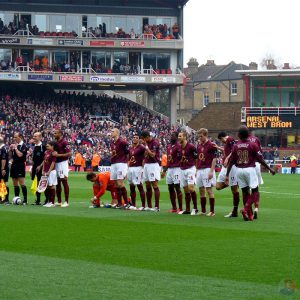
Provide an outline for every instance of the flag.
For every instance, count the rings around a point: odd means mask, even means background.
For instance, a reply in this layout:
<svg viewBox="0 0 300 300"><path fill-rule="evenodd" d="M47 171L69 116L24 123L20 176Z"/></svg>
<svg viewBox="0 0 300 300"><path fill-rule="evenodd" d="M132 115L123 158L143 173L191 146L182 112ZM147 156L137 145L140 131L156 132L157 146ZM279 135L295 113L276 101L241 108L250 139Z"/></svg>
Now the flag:
<svg viewBox="0 0 300 300"><path fill-rule="evenodd" d="M0 183L0 197L3 201L4 200L6 195L7 195L7 190L4 180L2 179Z"/></svg>
<svg viewBox="0 0 300 300"><path fill-rule="evenodd" d="M38 184L37 176L35 176L31 186L31 190L34 196L35 195L36 195Z"/></svg>

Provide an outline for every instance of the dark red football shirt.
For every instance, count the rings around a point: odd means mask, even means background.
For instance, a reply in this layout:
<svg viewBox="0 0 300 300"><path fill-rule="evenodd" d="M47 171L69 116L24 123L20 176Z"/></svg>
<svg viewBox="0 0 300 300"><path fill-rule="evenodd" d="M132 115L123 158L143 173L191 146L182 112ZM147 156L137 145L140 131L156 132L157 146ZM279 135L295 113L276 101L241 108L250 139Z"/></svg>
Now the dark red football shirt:
<svg viewBox="0 0 300 300"><path fill-rule="evenodd" d="M58 148L58 154L64 154L69 153L71 152L71 148L68 142L63 138L61 140L57 142ZM57 163L68 160L68 157L57 157L56 161Z"/></svg>
<svg viewBox="0 0 300 300"><path fill-rule="evenodd" d="M169 144L167 147L167 167L170 168L180 167L181 151L181 147L179 143L175 143L177 144Z"/></svg>
<svg viewBox="0 0 300 300"><path fill-rule="evenodd" d="M45 173L47 173L49 170L52 163L52 162L56 162L58 159L57 157L52 156L52 152L54 151L48 150L47 149L44 155L44 164L43 168Z"/></svg>
<svg viewBox="0 0 300 300"><path fill-rule="evenodd" d="M225 158L229 156L232 151L233 147L233 146L236 142L234 138L232 136L228 136L228 137L224 145L224 153L223 162Z"/></svg>
<svg viewBox="0 0 300 300"><path fill-rule="evenodd" d="M193 144L189 143L188 142L184 148L180 145L181 154L180 167L183 170L190 168L194 166L195 166L196 161L197 157L197 150L196 148Z"/></svg>
<svg viewBox="0 0 300 300"><path fill-rule="evenodd" d="M145 158L145 146L143 145L137 145L136 147L132 146L129 150L129 167L135 167L142 166L144 158Z"/></svg>
<svg viewBox="0 0 300 300"><path fill-rule="evenodd" d="M154 157L149 156L146 150L145 153L145 158L144 162L147 163L160 163L160 145L159 141L153 138L147 144L147 147L148 145L150 151L155 153Z"/></svg>
<svg viewBox="0 0 300 300"><path fill-rule="evenodd" d="M119 163L127 163L128 159L129 147L128 142L120 138L116 141L112 140L111 145L110 143L111 153L111 162L112 164Z"/></svg>
<svg viewBox="0 0 300 300"><path fill-rule="evenodd" d="M259 148L256 144L251 142L248 140L243 141L239 140L233 147L232 154L231 158L233 162L238 168L242 168L255 167L255 162L260 158L262 158L262 154Z"/></svg>
<svg viewBox="0 0 300 300"><path fill-rule="evenodd" d="M217 146L214 144L209 140L206 140L208 141L204 144L202 144L200 143L197 148L198 157L197 164L197 169L200 169L211 168L213 159L216 158L217 152Z"/></svg>
<svg viewBox="0 0 300 300"><path fill-rule="evenodd" d="M259 138L253 135L249 135L248 139L250 142L255 143L258 147L261 153L263 152L261 146L261 144Z"/></svg>

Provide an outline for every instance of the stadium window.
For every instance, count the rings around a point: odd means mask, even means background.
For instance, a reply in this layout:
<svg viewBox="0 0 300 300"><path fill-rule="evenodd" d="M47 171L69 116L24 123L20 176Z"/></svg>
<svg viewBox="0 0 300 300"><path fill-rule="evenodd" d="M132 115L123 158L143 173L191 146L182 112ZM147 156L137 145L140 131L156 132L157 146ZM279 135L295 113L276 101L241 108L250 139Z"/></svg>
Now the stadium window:
<svg viewBox="0 0 300 300"><path fill-rule="evenodd" d="M39 29L39 31L47 31L47 16L45 15L35 15L35 23L36 25Z"/></svg>
<svg viewBox="0 0 300 300"><path fill-rule="evenodd" d="M66 31L69 32L75 31L78 34L80 31L80 18L79 16L71 15L67 15L66 18Z"/></svg>
<svg viewBox="0 0 300 300"><path fill-rule="evenodd" d="M152 67L153 69L157 69L156 64L156 54L152 53L146 53L144 54L143 55L143 68L146 69L150 69Z"/></svg>
<svg viewBox="0 0 300 300"><path fill-rule="evenodd" d="M237 95L237 83L231 83L231 88L230 86L231 90L231 95Z"/></svg>
<svg viewBox="0 0 300 300"><path fill-rule="evenodd" d="M68 52L66 51L56 51L54 52L53 53L53 59L54 63L56 63L60 64L68 62Z"/></svg>
<svg viewBox="0 0 300 300"><path fill-rule="evenodd" d="M66 16L64 15L50 15L50 31L55 32L56 32L56 26L60 25L61 27L61 31L64 32L66 27L65 25L66 21Z"/></svg>
<svg viewBox="0 0 300 300"><path fill-rule="evenodd" d="M11 49L0 49L0 61L2 61L3 60L8 62L11 61L12 51Z"/></svg>
<svg viewBox="0 0 300 300"><path fill-rule="evenodd" d="M115 33L121 28L124 31L129 32L128 28L127 30L126 17L113 17L112 20L112 32Z"/></svg>
<svg viewBox="0 0 300 300"><path fill-rule="evenodd" d="M216 91L215 94L215 100L216 104L217 102L221 102L221 92L220 91Z"/></svg>
<svg viewBox="0 0 300 300"><path fill-rule="evenodd" d="M168 54L158 54L157 57L157 69L169 69L170 67L170 55Z"/></svg>
<svg viewBox="0 0 300 300"><path fill-rule="evenodd" d="M114 52L114 61L115 61L120 65L126 65L128 62L128 53L126 52Z"/></svg>
<svg viewBox="0 0 300 300"><path fill-rule="evenodd" d="M207 106L209 103L209 94L208 93L204 93L203 98L203 106Z"/></svg>

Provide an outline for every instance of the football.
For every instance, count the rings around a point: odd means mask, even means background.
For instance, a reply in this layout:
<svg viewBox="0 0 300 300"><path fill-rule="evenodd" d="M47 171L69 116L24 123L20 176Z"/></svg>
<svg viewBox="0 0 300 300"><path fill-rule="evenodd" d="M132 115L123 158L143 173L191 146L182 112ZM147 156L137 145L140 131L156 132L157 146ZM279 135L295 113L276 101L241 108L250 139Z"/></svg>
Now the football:
<svg viewBox="0 0 300 300"><path fill-rule="evenodd" d="M13 198L12 201L14 205L20 205L22 202L21 198L18 196L17 196Z"/></svg>

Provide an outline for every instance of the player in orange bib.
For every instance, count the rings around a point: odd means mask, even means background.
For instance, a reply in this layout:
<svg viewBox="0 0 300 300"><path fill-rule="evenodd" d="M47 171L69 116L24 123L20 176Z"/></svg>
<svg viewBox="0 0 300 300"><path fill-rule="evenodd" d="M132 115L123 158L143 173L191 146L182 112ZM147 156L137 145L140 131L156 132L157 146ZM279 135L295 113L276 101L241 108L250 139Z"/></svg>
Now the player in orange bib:
<svg viewBox="0 0 300 300"><path fill-rule="evenodd" d="M92 172L87 174L86 179L89 181L93 182L93 189L94 197L90 200L92 200L92 204L91 208L99 208L100 206L100 201L101 197L105 194L106 191L110 191L112 197L111 206L113 206L117 204L117 190L115 186L114 180L110 180L110 172L101 172L97 174Z"/></svg>

